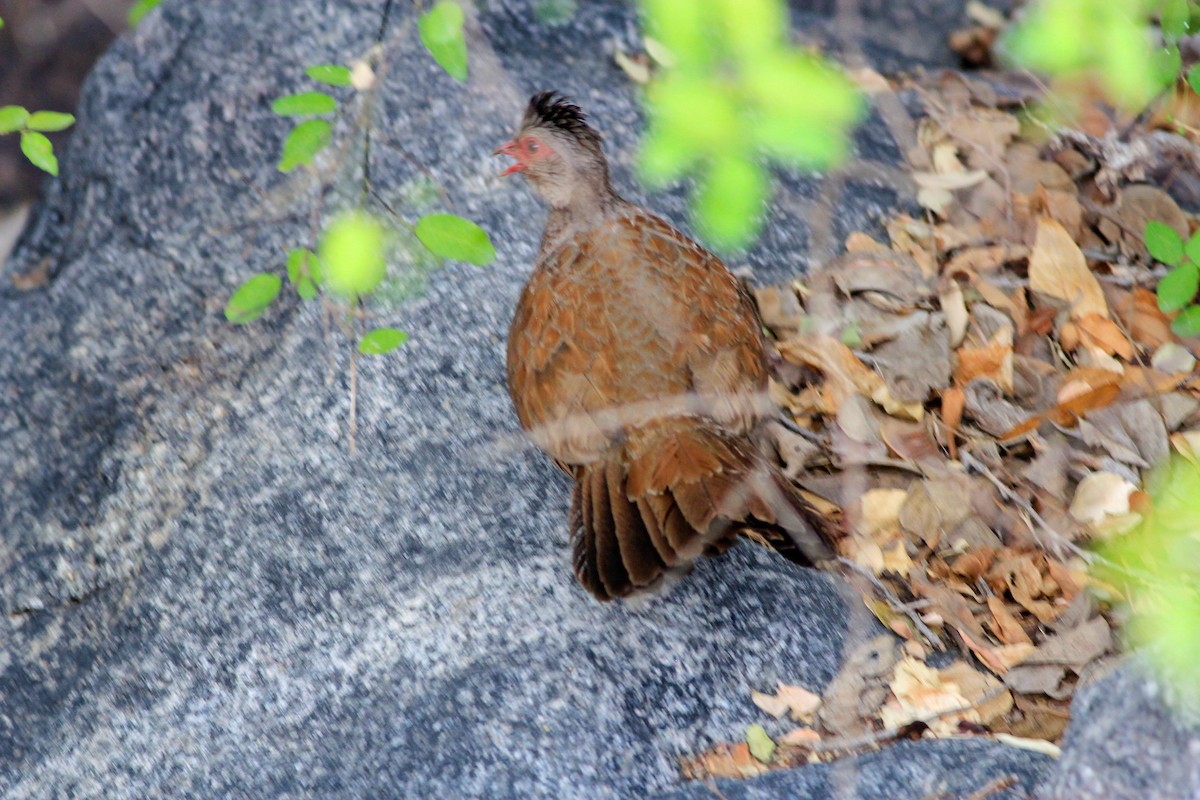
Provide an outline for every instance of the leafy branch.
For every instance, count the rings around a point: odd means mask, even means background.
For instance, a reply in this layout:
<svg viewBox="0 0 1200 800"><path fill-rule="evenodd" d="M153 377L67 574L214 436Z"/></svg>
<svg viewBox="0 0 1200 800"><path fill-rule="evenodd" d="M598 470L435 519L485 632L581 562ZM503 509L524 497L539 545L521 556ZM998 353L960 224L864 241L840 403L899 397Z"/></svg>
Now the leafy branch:
<svg viewBox="0 0 1200 800"><path fill-rule="evenodd" d="M408 333L393 327L378 327L359 335L358 326L365 299L373 295L387 276L388 255L398 234L365 209L368 198L375 197L402 227L431 257L463 261L483 267L496 257L487 232L471 221L450 213L430 213L410 222L370 188L369 164L371 102L380 82L368 59L352 65L319 64L306 67L306 76L330 89L307 89L278 97L272 104L273 113L285 118L299 118L284 140L276 167L282 174L305 170L319 177L322 197L330 181L315 170L316 159L333 143L336 117L343 108L333 90L351 88L366 96L356 127L363 130L362 180L364 188L356 208L336 212L319 237L313 245L290 248L284 265L288 283L304 303L322 297L331 302L337 318L346 320L342 328L357 344L350 354L349 373L351 404L348 431L350 453L355 450L357 355L376 356L396 350L408 340ZM446 0L420 16L418 24L421 39L434 59L457 81L467 77L467 57L461 7ZM247 279L234 291L225 307L225 318L235 324L246 324L260 318L283 291L283 276L274 272L260 272ZM313 219L323 216L319 207Z"/></svg>

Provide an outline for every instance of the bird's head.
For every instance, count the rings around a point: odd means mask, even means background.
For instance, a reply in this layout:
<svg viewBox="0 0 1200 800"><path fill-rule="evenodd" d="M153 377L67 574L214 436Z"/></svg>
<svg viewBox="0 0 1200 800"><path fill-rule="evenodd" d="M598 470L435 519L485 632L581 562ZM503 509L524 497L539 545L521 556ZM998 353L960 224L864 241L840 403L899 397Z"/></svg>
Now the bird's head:
<svg viewBox="0 0 1200 800"><path fill-rule="evenodd" d="M587 124L586 117L578 106L552 90L532 96L515 137L495 150L495 154L511 156L516 162L500 173L506 175L521 173L526 176L537 193L553 207L564 208L606 198L611 193L607 164L602 151L600 134Z"/></svg>

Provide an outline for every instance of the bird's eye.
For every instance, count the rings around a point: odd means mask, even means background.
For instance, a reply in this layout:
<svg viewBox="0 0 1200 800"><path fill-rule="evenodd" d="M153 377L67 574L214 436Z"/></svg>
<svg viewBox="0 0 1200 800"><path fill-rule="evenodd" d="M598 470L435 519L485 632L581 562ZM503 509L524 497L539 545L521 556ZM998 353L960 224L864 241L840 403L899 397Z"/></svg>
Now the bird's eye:
<svg viewBox="0 0 1200 800"><path fill-rule="evenodd" d="M530 153L535 153L539 151L540 147L536 140L530 140L527 145L527 148Z"/></svg>

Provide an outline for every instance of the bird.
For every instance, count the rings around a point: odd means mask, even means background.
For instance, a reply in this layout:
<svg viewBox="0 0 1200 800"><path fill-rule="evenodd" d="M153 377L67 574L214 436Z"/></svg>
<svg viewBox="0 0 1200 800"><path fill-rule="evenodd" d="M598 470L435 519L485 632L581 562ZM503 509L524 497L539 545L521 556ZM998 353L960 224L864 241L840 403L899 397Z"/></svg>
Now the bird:
<svg viewBox="0 0 1200 800"><path fill-rule="evenodd" d="M599 600L629 598L675 582L700 556L723 553L745 529L788 534L804 560L817 565L832 558L809 503L756 444L764 422L775 410L766 399L768 368L764 331L752 299L720 259L659 216L622 198L613 187L600 135L578 105L556 91L542 91L531 97L514 137L493 152L515 159L500 175L522 174L549 209L533 269L520 295L507 339L507 384L521 428L573 481L568 521L573 570L578 582Z"/></svg>

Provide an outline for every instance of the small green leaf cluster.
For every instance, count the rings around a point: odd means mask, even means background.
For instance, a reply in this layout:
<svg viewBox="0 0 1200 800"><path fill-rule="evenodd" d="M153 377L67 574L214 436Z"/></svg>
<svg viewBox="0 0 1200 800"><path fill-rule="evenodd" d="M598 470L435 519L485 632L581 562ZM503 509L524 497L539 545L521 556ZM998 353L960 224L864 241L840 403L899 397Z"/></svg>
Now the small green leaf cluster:
<svg viewBox="0 0 1200 800"><path fill-rule="evenodd" d="M463 30L464 18L462 8L452 0L440 0L428 11L420 15L418 22L418 30L421 41L432 57L451 77L460 82L466 82L468 75L468 54Z"/></svg>
<svg viewBox="0 0 1200 800"><path fill-rule="evenodd" d="M1180 68L1179 39L1193 29L1192 15L1196 8L1195 0L1038 0L1027 11L1005 39L1005 49L1021 65L1053 75L1071 78L1092 75L1098 76L1110 97L1126 109L1137 110L1176 79ZM1150 14L1158 11L1166 46L1157 46L1149 34Z"/></svg>
<svg viewBox="0 0 1200 800"><path fill-rule="evenodd" d="M137 0L130 8L127 17L128 24L130 28L136 27L143 17L161 4L161 0Z"/></svg>
<svg viewBox="0 0 1200 800"><path fill-rule="evenodd" d="M1148 475L1145 488L1150 500L1138 528L1101 546L1100 552L1106 559L1097 568L1098 578L1122 591L1133 613L1127 632L1134 645L1144 647L1193 712L1200 711L1200 686L1197 657L1200 652L1200 502L1200 463L1177 455Z"/></svg>
<svg viewBox="0 0 1200 800"><path fill-rule="evenodd" d="M58 162L53 150L53 144L43 133L61 131L71 126L75 121L75 117L71 114L49 111L30 112L22 106L9 105L0 108L0 134L20 133L20 142L21 150L33 165L54 176L58 176Z"/></svg>
<svg viewBox="0 0 1200 800"><path fill-rule="evenodd" d="M646 28L656 45L666 47L668 68L647 87L646 98L651 125L639 162L642 176L650 185L661 185L692 173L700 180L691 208L696 224L707 240L722 250L745 246L758 232L770 185L763 158L805 169L827 169L840 163L849 155L851 130L863 115L865 103L854 85L842 72L817 55L794 48L787 42L787 10L782 0L642 0Z"/></svg>
<svg viewBox="0 0 1200 800"><path fill-rule="evenodd" d="M1196 232L1185 242L1173 228L1161 222L1151 220L1146 226L1144 240L1148 251L1154 259L1170 267L1170 271L1159 281L1156 294L1159 308L1165 313L1178 312L1171 324L1172 332L1182 337L1200 336L1200 305L1196 304L1197 293L1200 288L1200 231Z"/></svg>
<svg viewBox="0 0 1200 800"><path fill-rule="evenodd" d="M289 251L286 261L287 279L303 301L313 300L322 291L353 306L376 289L385 276L389 234L385 226L371 215L356 211L339 215L329 224L316 249L296 248ZM429 214L420 218L413 229L418 240L435 256L484 266L494 259L495 251L486 232L473 222L452 214ZM225 307L225 316L232 323L245 324L262 316L281 291L283 283L281 276L271 273L259 273L248 279L233 294ZM358 342L359 353L377 355L391 351L407 341L407 333L391 328L379 328L365 334Z"/></svg>
<svg viewBox="0 0 1200 800"><path fill-rule="evenodd" d="M293 128L284 141L282 153L277 165L279 171L287 173L303 165L309 164L332 140L332 124L329 120L320 118L301 121ZM307 117L333 114L338 108L337 100L327 93L320 91L305 91L280 97L273 102L272 109L277 115L288 117ZM341 65L315 65L306 68L306 74L316 81L337 87L351 86L351 69Z"/></svg>

